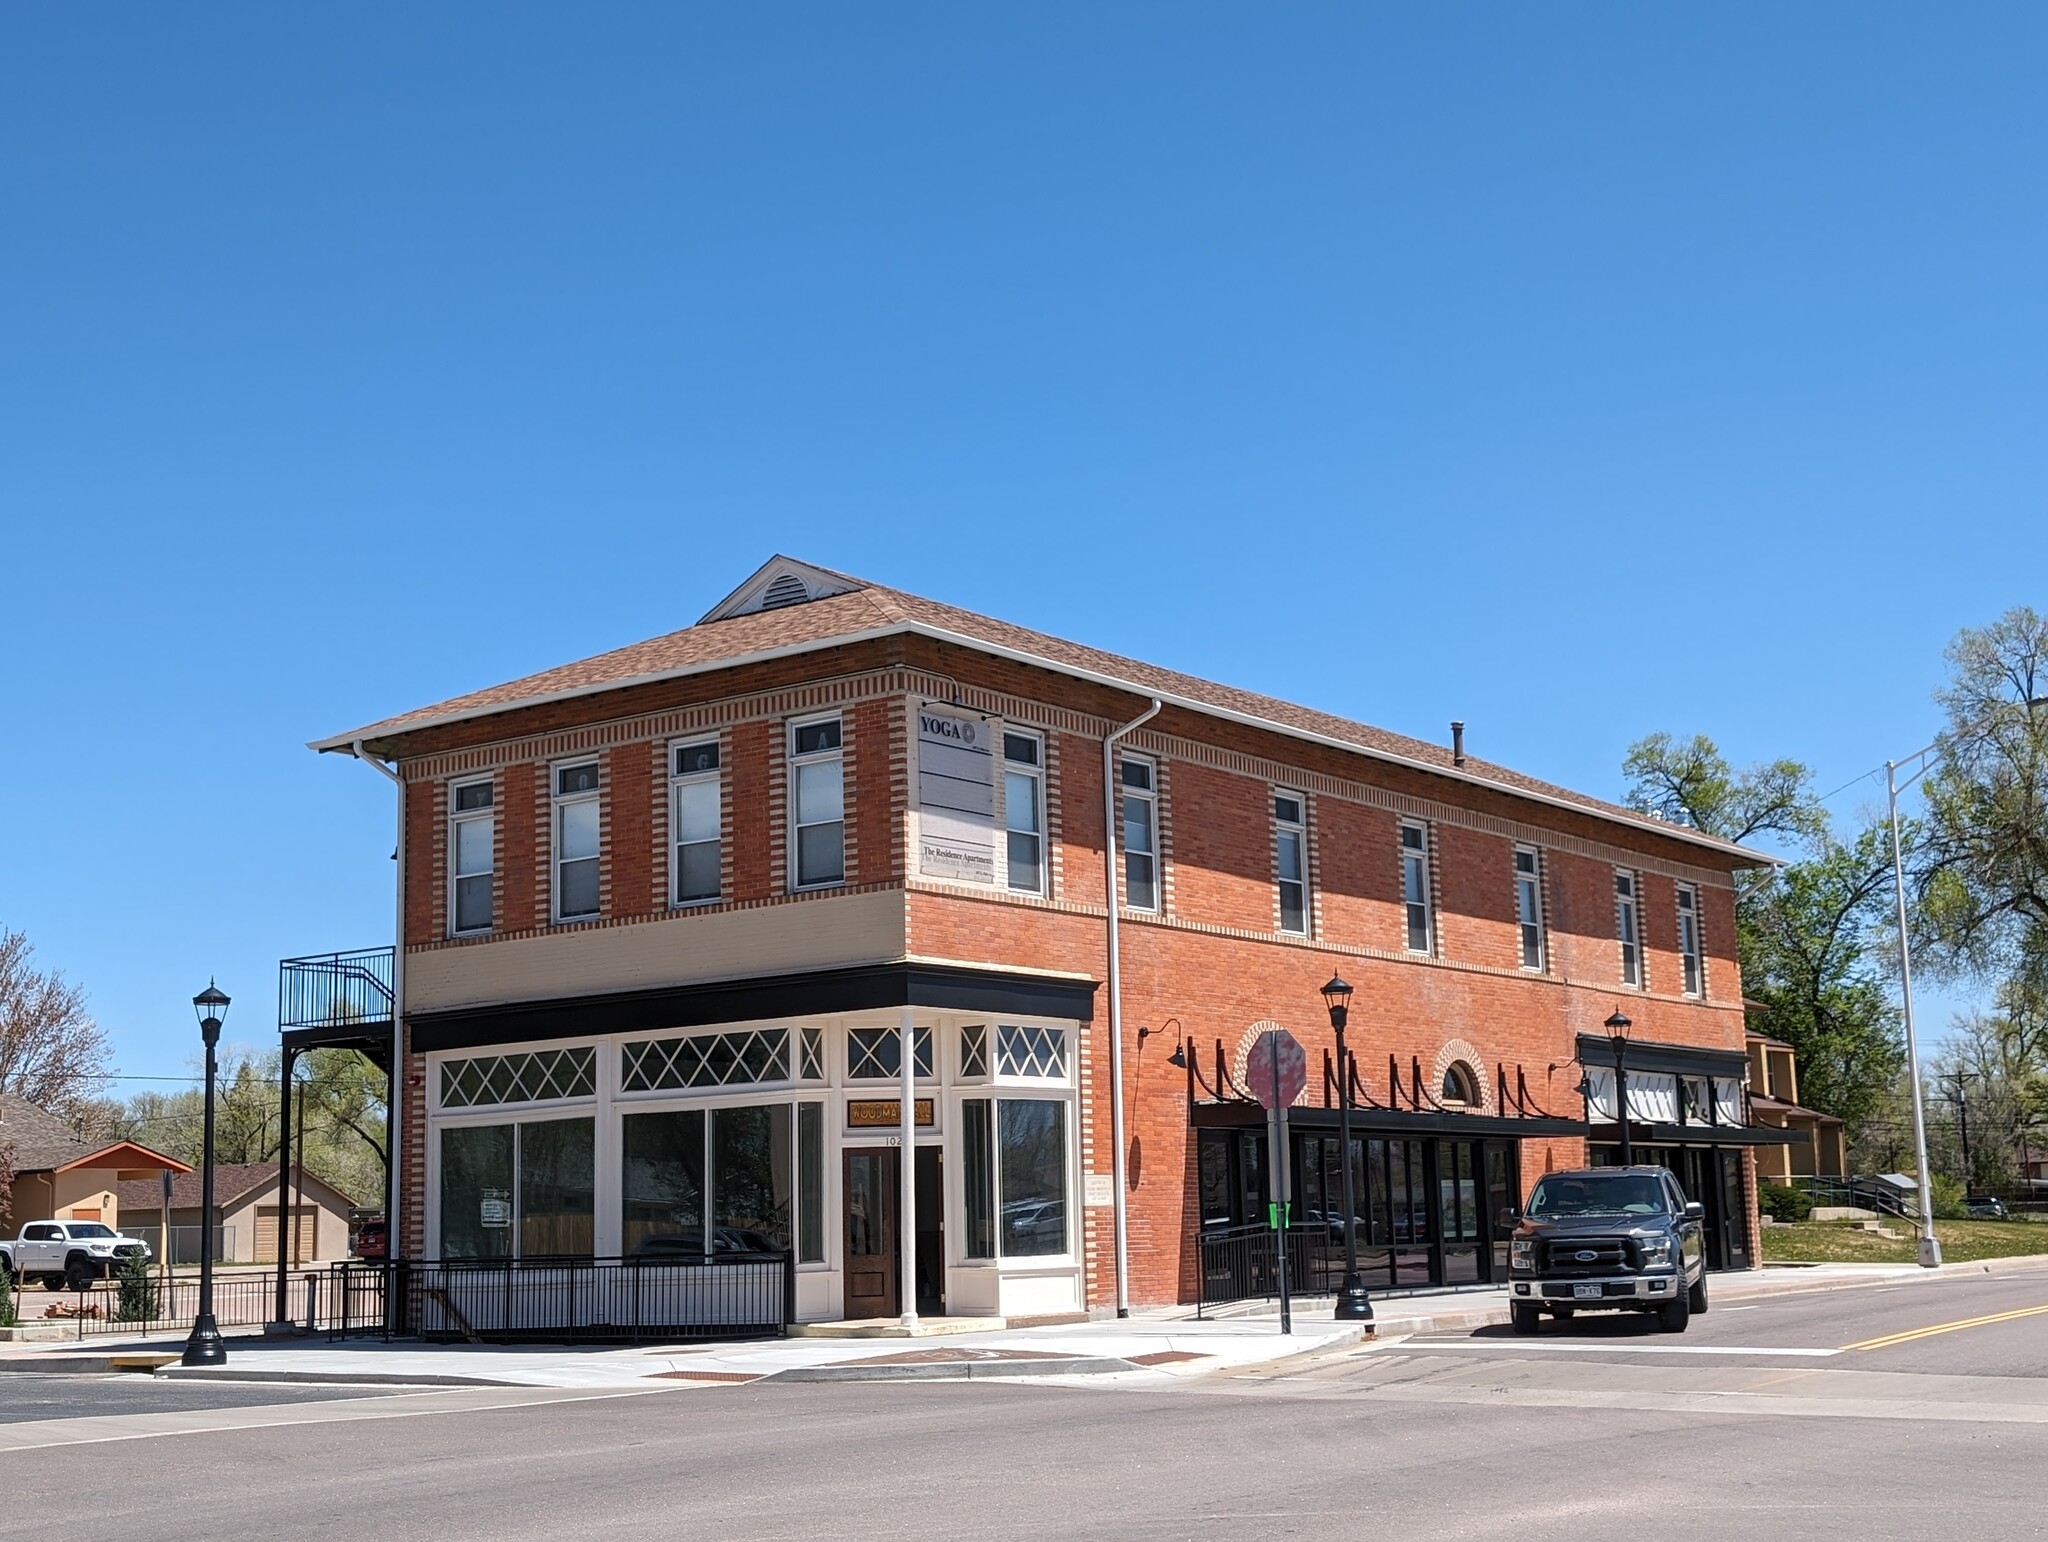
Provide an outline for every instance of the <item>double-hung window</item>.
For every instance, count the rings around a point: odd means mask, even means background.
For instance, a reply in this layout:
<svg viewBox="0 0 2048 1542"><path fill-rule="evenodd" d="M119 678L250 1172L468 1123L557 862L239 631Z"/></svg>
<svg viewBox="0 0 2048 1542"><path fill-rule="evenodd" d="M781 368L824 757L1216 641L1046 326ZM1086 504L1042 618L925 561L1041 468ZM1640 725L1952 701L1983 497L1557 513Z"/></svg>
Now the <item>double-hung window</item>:
<svg viewBox="0 0 2048 1542"><path fill-rule="evenodd" d="M1305 936L1308 932L1304 802L1299 794L1278 791L1273 797L1279 926L1282 932Z"/></svg>
<svg viewBox="0 0 2048 1542"><path fill-rule="evenodd" d="M1003 735L1004 813L1007 847L1007 885L1012 890L1038 894L1044 893L1043 742L1037 735L1007 730Z"/></svg>
<svg viewBox="0 0 2048 1542"><path fill-rule="evenodd" d="M673 747L670 823L672 842L672 903L678 906L715 901L721 896L721 824L720 745L716 739Z"/></svg>
<svg viewBox="0 0 2048 1542"><path fill-rule="evenodd" d="M1521 968L1540 972L1544 967L1543 929L1540 878L1540 855L1535 847L1518 846L1514 853L1515 884Z"/></svg>
<svg viewBox="0 0 2048 1542"><path fill-rule="evenodd" d="M1639 930L1639 908L1636 874L1628 871L1617 871L1614 876L1616 900L1617 930L1620 952L1620 979L1623 984L1640 988L1643 982Z"/></svg>
<svg viewBox="0 0 2048 1542"><path fill-rule="evenodd" d="M1681 957L1683 988L1685 995L1698 996L1702 994L1702 963L1700 941L1697 890L1689 885L1680 885L1677 890L1679 952Z"/></svg>
<svg viewBox="0 0 2048 1542"><path fill-rule="evenodd" d="M1400 826L1401 875L1408 951L1426 954L1433 952L1433 917L1429 865L1429 832L1425 824L1404 821Z"/></svg>
<svg viewBox="0 0 2048 1542"><path fill-rule="evenodd" d="M452 931L459 934L489 931L493 923L493 881L495 862L494 782L488 779L455 784L451 790Z"/></svg>
<svg viewBox="0 0 2048 1542"><path fill-rule="evenodd" d="M597 916L600 908L600 818L599 767L596 760L554 768L553 826L554 848L553 917L558 922Z"/></svg>
<svg viewBox="0 0 2048 1542"><path fill-rule="evenodd" d="M1126 755L1121 762L1121 838L1124 851L1125 904L1133 909L1155 910L1159 909L1157 844L1156 763L1145 757Z"/></svg>
<svg viewBox="0 0 2048 1542"><path fill-rule="evenodd" d="M792 832L794 887L802 888L836 885L844 882L844 800L841 720L836 717L791 724L789 750L794 816Z"/></svg>

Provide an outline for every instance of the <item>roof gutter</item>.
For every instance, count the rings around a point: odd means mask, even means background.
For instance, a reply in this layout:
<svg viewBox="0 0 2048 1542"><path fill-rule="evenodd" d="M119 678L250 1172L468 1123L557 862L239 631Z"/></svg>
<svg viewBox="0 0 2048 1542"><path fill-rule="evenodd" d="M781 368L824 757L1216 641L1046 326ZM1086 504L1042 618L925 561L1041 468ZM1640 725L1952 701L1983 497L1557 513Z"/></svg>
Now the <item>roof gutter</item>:
<svg viewBox="0 0 2048 1542"><path fill-rule="evenodd" d="M348 747L353 755L393 782L396 794L395 897L394 925L392 1038L387 1109L387 1190L386 1199L387 1255L393 1258L403 1257L403 1233L399 1225L402 1192L401 1171L405 1032L404 1021L406 948L405 923L406 870L405 783L396 770L367 751L359 738Z"/></svg>
<svg viewBox="0 0 2048 1542"><path fill-rule="evenodd" d="M1124 1066L1122 1050L1119 933L1120 896L1117 869L1117 793L1113 776L1114 748L1118 742L1162 711L1162 702L1156 695L1142 714L1105 734L1102 744L1102 769L1104 789L1107 965L1106 974L1111 1082L1114 1256L1116 1311L1118 1318L1129 1318Z"/></svg>
<svg viewBox="0 0 2048 1542"><path fill-rule="evenodd" d="M898 635L916 635L1160 702L1206 716L1477 787L1570 813L1634 827L1683 843L1742 858L1748 866L1775 865L1780 859L1681 825L1592 808L1548 794L1494 780L1461 767L1444 766L1146 686L1106 672L1062 662L922 622L903 620L859 631L596 684L577 686L487 706L451 711L407 722L375 737L388 738L540 705L777 660ZM308 744L318 752L349 752L371 736L361 729Z"/></svg>

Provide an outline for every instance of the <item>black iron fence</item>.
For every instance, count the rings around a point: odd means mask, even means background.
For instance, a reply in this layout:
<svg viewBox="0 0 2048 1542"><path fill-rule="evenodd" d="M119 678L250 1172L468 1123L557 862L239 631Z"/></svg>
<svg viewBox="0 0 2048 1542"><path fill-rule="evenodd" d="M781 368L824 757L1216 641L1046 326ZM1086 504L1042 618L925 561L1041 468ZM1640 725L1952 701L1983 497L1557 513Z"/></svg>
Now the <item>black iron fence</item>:
<svg viewBox="0 0 2048 1542"><path fill-rule="evenodd" d="M1250 1299L1277 1299L1279 1292L1279 1247L1273 1228L1251 1224L1203 1231L1197 1238L1199 1275L1198 1316L1204 1308ZM1333 1297L1344 1275L1344 1252L1341 1231L1334 1235L1326 1224L1288 1227L1285 1234L1290 1294L1296 1298Z"/></svg>
<svg viewBox="0 0 2048 1542"><path fill-rule="evenodd" d="M278 1020L279 1029L344 1027L390 1021L393 1007L394 949L385 947L283 960L280 965Z"/></svg>
<svg viewBox="0 0 2048 1542"><path fill-rule="evenodd" d="M543 1259L335 1264L330 1272L328 1332L335 1337L365 1334L480 1343L658 1342L780 1336L795 1316L794 1255L784 1253L701 1263L653 1259Z"/></svg>
<svg viewBox="0 0 2048 1542"><path fill-rule="evenodd" d="M64 1335L79 1338L107 1334L155 1334L190 1326L198 1312L199 1282L197 1271L179 1272L166 1281L160 1268L152 1266L145 1280L124 1281L118 1278L94 1282L83 1289L46 1290L38 1278L8 1280L7 1298L16 1326L61 1328ZM217 1324L224 1328L264 1326L275 1319L276 1275L274 1271L215 1274L212 1303ZM310 1270L287 1275L287 1311L294 1322L311 1328L324 1319L323 1286L326 1270Z"/></svg>

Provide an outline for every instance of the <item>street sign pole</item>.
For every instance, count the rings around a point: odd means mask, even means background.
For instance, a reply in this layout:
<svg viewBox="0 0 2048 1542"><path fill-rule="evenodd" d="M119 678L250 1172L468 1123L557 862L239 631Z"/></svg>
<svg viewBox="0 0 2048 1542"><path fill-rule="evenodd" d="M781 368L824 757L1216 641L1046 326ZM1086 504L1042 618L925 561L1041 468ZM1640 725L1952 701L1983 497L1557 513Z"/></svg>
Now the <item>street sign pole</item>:
<svg viewBox="0 0 2048 1542"><path fill-rule="evenodd" d="M1273 1216L1278 1258L1278 1276L1281 1330L1284 1335L1291 1334L1291 1303L1287 1237L1290 1186L1288 1174L1286 1101L1281 1096L1281 1056L1276 1052L1269 1057L1273 1103L1273 1149L1269 1168L1273 1175L1272 1190L1279 1204Z"/></svg>

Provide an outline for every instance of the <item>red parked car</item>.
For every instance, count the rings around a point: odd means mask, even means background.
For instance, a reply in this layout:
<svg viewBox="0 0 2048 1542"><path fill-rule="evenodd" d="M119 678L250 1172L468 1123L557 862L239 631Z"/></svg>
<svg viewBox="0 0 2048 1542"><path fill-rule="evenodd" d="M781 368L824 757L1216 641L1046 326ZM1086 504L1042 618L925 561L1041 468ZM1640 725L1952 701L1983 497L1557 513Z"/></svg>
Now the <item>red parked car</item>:
<svg viewBox="0 0 2048 1542"><path fill-rule="evenodd" d="M388 1258L388 1241L387 1222L381 1215L363 1219L358 1225L352 1251L358 1259L382 1259Z"/></svg>

